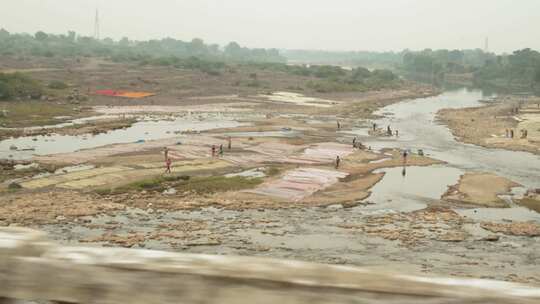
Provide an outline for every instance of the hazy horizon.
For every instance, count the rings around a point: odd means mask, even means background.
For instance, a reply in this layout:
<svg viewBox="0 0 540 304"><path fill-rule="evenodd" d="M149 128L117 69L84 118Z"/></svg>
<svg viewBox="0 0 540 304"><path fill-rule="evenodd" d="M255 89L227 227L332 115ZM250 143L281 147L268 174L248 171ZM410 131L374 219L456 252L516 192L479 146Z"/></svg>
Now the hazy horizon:
<svg viewBox="0 0 540 304"><path fill-rule="evenodd" d="M233 40L248 47L340 51L400 51L404 49L418 50L427 48L438 49L465 49L484 48L485 37L489 37L489 50L497 53L508 52L524 48L540 49L540 19L530 15L540 10L540 1L532 0L511 1L507 0L446 1L422 0L381 0L377 1L347 0L326 1L321 3L305 0L290 1L278 0L271 1L239 0L222 1L214 0L161 0L159 5L140 0L3 0L0 16L0 27L14 33L43 31L58 34L73 30L82 35L93 36L95 10L99 7L101 38L110 37L116 39L127 37L136 40L159 39L169 37L188 41L197 37L211 43L225 44Z"/></svg>

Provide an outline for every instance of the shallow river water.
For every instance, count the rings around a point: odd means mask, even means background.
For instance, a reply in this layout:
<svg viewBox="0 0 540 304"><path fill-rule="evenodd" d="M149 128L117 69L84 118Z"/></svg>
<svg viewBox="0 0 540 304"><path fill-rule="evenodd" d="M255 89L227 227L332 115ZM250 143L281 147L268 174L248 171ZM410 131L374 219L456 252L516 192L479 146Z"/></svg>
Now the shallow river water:
<svg viewBox="0 0 540 304"><path fill-rule="evenodd" d="M442 109L453 108L463 108L481 106L480 100L487 98L478 90L461 89L454 91L448 91L438 96L405 101L382 108L375 114L384 115L386 117L375 122L384 129L389 125L395 130L399 130L399 139L382 140L368 137L364 140L375 149L393 147L415 151L421 149L432 157L447 162L452 166L466 170L490 172L506 177L530 188L540 187L540 156L525 152L521 152L498 149L490 149L470 144L461 143L457 141L446 126L439 124L435 121L437 112Z"/></svg>
<svg viewBox="0 0 540 304"><path fill-rule="evenodd" d="M440 109L476 107L484 104L480 101L487 99L492 96L486 96L479 90L460 89L446 92L437 96L404 101L380 109L376 114L384 117L375 121L379 127L384 128L391 126L392 130L399 130L399 136L386 139L365 136L366 130L360 129L352 131L359 136L361 141L375 149L391 148L408 149L415 153L420 148L430 157L447 162L449 165L426 168L408 168L407 173L402 179L414 178L414 182L404 186L400 185L398 170L390 171L388 177L383 178L380 184L373 188L373 194L370 200L381 206L387 205L389 200L411 201L410 189L416 187L421 189L415 193L417 203L426 199L432 198L432 190L456 184L459 178L457 172L472 171L493 173L510 179L521 184L527 188L540 188L540 156L525 152L521 152L498 149L490 149L470 144L458 142L447 127L438 123L435 116ZM489 213L489 217L513 219L535 219L540 221L540 215L527 209L517 206L510 209L491 209ZM478 210L467 210L462 213L474 217L488 216L484 212L478 215ZM388 188L397 189L389 192Z"/></svg>
<svg viewBox="0 0 540 304"><path fill-rule="evenodd" d="M140 121L125 129L115 130L95 135L77 135L79 136L53 134L49 136L32 136L22 137L0 141L0 159L27 159L32 157L32 155L42 155L73 152L79 150L119 143L126 143L176 137L178 132L191 131L201 131L222 128L237 127L243 125L232 118L226 117L213 117L200 120L191 118L177 117L171 120L146 120ZM12 146L17 147L19 150L11 150Z"/></svg>

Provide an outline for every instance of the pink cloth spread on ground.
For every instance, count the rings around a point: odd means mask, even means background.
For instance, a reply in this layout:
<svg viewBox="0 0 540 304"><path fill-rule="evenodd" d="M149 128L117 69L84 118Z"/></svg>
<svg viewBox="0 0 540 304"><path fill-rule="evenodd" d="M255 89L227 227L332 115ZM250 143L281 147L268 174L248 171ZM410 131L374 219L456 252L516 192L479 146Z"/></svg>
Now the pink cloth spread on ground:
<svg viewBox="0 0 540 304"><path fill-rule="evenodd" d="M279 180L267 182L252 190L246 190L245 192L287 199L291 201L298 201L318 191L326 188L338 182L340 178L347 177L349 173L332 170L328 170L312 168L301 168L286 172Z"/></svg>

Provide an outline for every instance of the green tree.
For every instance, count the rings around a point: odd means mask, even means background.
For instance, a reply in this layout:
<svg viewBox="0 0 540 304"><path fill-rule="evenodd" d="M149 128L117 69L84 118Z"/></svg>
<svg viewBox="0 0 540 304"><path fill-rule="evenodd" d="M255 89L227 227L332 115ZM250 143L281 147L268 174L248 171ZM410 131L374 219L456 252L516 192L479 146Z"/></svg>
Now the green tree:
<svg viewBox="0 0 540 304"><path fill-rule="evenodd" d="M119 45L122 46L126 47L130 45L130 41L127 37L123 37L119 42Z"/></svg>
<svg viewBox="0 0 540 304"><path fill-rule="evenodd" d="M71 43L75 43L76 41L76 32L74 31L68 31L67 40Z"/></svg>
<svg viewBox="0 0 540 304"><path fill-rule="evenodd" d="M242 56L242 49L238 43L236 42L231 42L225 46L225 55L232 58L238 58Z"/></svg>
<svg viewBox="0 0 540 304"><path fill-rule="evenodd" d="M35 33L35 36L36 40L41 41L41 42L47 40L48 36L45 32L41 31L39 31Z"/></svg>

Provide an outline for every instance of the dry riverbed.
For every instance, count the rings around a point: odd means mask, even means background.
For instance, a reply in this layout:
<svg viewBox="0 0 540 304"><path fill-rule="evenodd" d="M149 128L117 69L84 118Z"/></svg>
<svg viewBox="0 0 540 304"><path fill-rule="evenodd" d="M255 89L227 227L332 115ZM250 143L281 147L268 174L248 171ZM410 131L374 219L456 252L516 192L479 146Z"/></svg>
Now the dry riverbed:
<svg viewBox="0 0 540 304"><path fill-rule="evenodd" d="M198 73L162 68L130 67L130 73L125 73L125 66L108 63L93 65L85 61L79 66L74 62L71 71L45 70L35 71L39 78L73 79L79 87L132 87L161 93L153 97L137 100L95 97L84 103L94 114L128 116L126 120L112 119L53 129L83 144L96 140L95 145L39 155L24 154L27 159L17 164L31 167L16 172L14 162L1 167L7 178L0 181L0 225L30 227L44 230L61 243L157 249L183 252L264 256L341 264L397 269L401 271L495 279L540 284L539 222L520 220L487 220L463 215L461 211L476 208L481 213L507 206L501 195L509 195L518 184L503 177L456 168L412 147L406 159L402 157L403 150L391 145L408 137L367 135L374 110L404 99L429 96L437 93L421 85L408 85L392 90L322 94L308 91L289 92L287 86L307 80L296 76L276 77L268 72L257 75L269 88L231 87L230 83L244 74L212 77ZM467 123L457 120L461 114L447 118L450 126L464 124L463 135L479 127L476 120L487 115L474 112ZM356 141L381 140L382 149L371 149L368 144L356 148L351 144L358 131L366 135ZM522 200L523 205L534 205L539 196L531 190ZM172 161L172 174L164 174L164 147ZM113 139L89 135L89 133L120 134ZM134 127L141 127L134 138L124 139ZM481 131L475 137L486 139L491 131ZM520 113L537 114L524 105ZM102 77L88 77L89 71L102 73ZM498 133L508 127L505 122L497 127ZM133 124L132 118L144 120L143 124ZM45 149L59 142L46 142ZM531 141L537 134L529 131Z"/></svg>

